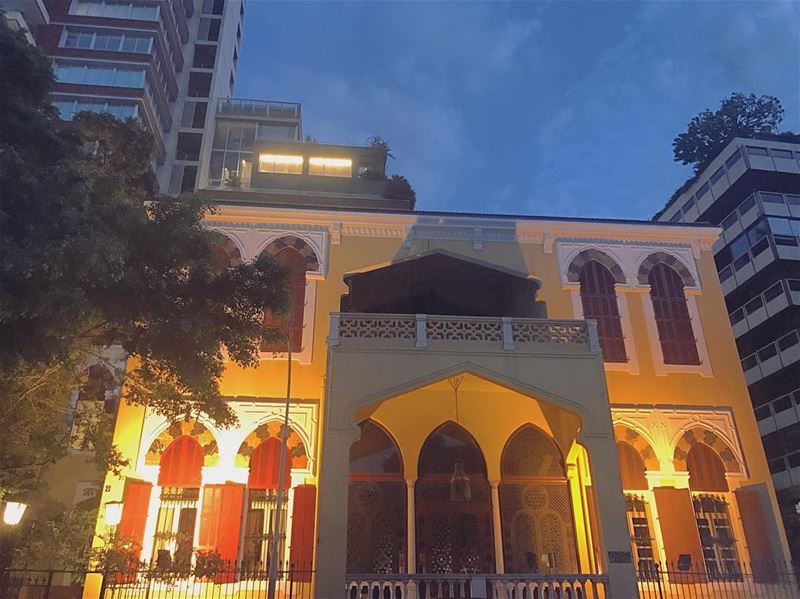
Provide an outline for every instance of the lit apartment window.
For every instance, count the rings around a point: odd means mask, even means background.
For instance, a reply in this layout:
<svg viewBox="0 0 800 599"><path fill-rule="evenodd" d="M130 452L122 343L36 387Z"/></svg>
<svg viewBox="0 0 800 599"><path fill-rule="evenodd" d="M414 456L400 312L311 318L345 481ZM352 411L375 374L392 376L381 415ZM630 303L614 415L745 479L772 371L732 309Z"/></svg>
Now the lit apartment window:
<svg viewBox="0 0 800 599"><path fill-rule="evenodd" d="M304 160L303 156L295 155L260 154L259 159L259 172L264 173L301 174Z"/></svg>
<svg viewBox="0 0 800 599"><path fill-rule="evenodd" d="M347 158L310 157L309 160L309 175L316 175L342 177L352 177L352 160Z"/></svg>
<svg viewBox="0 0 800 599"><path fill-rule="evenodd" d="M159 17L159 7L155 2L149 3L137 3L133 1L107 0L73 0L69 9L69 14L112 18L157 21Z"/></svg>

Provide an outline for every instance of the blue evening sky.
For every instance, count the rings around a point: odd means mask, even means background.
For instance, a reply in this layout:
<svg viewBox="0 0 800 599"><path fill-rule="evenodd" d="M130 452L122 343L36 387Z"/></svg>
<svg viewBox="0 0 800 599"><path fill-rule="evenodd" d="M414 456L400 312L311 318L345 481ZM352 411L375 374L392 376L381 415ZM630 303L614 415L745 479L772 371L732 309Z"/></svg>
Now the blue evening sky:
<svg viewBox="0 0 800 599"><path fill-rule="evenodd" d="M419 209L577 216L649 218L692 172L672 159L672 140L699 110L718 107L719 100L733 91L775 95L782 100L786 115L781 130L800 131L800 2L602 2L288 2L248 0L236 97L296 101L303 105L304 131L322 142L363 143L368 136L379 134L388 141L396 158L389 161L389 171L406 175L417 192Z"/></svg>

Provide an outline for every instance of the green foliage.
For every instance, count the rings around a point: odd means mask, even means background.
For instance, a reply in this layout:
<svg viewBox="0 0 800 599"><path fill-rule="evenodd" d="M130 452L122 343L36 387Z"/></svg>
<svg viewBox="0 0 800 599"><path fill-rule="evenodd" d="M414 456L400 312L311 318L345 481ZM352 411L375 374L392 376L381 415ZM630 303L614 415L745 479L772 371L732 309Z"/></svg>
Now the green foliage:
<svg viewBox="0 0 800 599"><path fill-rule="evenodd" d="M734 137L752 137L759 134L775 133L783 117L784 111L780 101L776 97L764 95L758 97L754 94L733 93L730 97L723 99L717 111L705 110L693 118L689 123L685 132L678 135L673 141L674 159L684 164L692 164L696 174L706 167Z"/></svg>
<svg viewBox="0 0 800 599"><path fill-rule="evenodd" d="M34 510L26 520L36 522L25 534L20 534L20 538L13 551L14 566L19 568L40 569L82 570L86 567L90 554L91 544L97 513L97 504L95 500L90 500L68 509L54 503L37 504L28 509Z"/></svg>
<svg viewBox="0 0 800 599"><path fill-rule="evenodd" d="M395 174L388 179L384 188L383 197L391 199L410 200L412 210L416 201L416 194L405 176Z"/></svg>
<svg viewBox="0 0 800 599"><path fill-rule="evenodd" d="M127 400L150 408L170 419L204 412L221 427L233 424L236 418L220 394L219 381L227 358L245 367L257 365L259 347L276 339L280 333L262 327L263 310L284 313L288 304L285 271L269 257L232 267L220 260L219 236L203 227L203 218L215 208L196 197L164 198L157 195L152 167L153 139L137 120L120 121L108 115L79 114L72 123L60 123L50 105L49 92L54 80L46 57L0 22L0 192L0 374L0 430L11 431L0 444L0 497L32 498L42 486L43 470L66 453L68 433L75 414L70 392L80 387L89 359L103 359L99 347L120 346L131 359L125 377ZM89 440L103 465L119 464L110 440L111 420L97 420Z"/></svg>
<svg viewBox="0 0 800 599"><path fill-rule="evenodd" d="M138 559L139 549L133 539L122 537L117 537L110 533L104 537L101 545L91 548L84 563L84 567L88 562L90 570L101 571L108 573L122 573L138 571L146 567L146 563Z"/></svg>

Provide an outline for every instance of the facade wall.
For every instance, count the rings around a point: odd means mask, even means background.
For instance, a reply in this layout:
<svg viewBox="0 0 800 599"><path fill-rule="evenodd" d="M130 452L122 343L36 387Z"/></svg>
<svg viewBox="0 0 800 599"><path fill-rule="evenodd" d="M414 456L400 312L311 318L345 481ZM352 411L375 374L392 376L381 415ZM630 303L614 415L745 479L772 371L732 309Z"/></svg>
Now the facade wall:
<svg viewBox="0 0 800 599"><path fill-rule="evenodd" d="M615 464L612 422L632 427L648 440L656 455L656 465L647 466L651 504L658 488L687 488L687 467L674 459L688 432L700 427L715 432L732 453L737 470L729 475L730 487L761 485L773 515L776 504L710 250L718 232L712 228L624 223L513 219L419 214L380 214L225 207L207 225L230 236L243 260L251 260L278 238L292 234L313 250L318 268L307 273L304 343L293 364L291 421L307 443L308 467L292 472L292 483L319 485L320 551L333 530L327 526L337 509L331 484L319 479L346 472L348 447L356 437L356 423L372 417L395 436L411 480L420 445L431 429L454 417L447 387L430 379L414 383L413 370L390 370L394 350L387 346L387 360L369 374L370 380L388 385L395 375L406 381L402 396L383 396L345 413L332 411L337 393L353 402L352 392L334 391L331 381L347 379L349 369L363 367L357 358L349 366L329 360L330 313L339 312L341 297L348 291L342 277L436 250L520 273L541 281L538 299L546 302L549 319L582 318L580 296L569 270L573 259L585 248L608 254L619 266L617 292L628 360L625 364L605 364L605 381L591 383L591 377L570 373L565 358L551 357L560 366L539 371L560 379L551 385L589 385L605 418L597 431L607 445L587 445L586 454L578 437L588 412L578 404L548 407L548 398L521 383L515 393L507 389L527 377L526 362L506 356L494 358L464 348L462 360L478 372L518 371L498 387L478 374L472 390L466 389L463 424L477 438L486 458L489 479L498 481L498 456L511 431L525 422L541 426L558 442L573 472L583 471L581 482L573 491L573 498L589 497L594 476ZM246 482L246 470L235 463L235 448L256 424L279 418L285 393L286 357L265 353L257 370L228 365L221 387L241 418L239 427L226 431L211 430L219 448L219 463L203 469L204 482ZM685 366L663 364L648 286L641 277L651 255L661 252L686 279L685 291L701 364ZM135 458L125 476L155 482L158 467L144 463L148 447L168 423L137 408L122 405L116 435L125 454ZM618 528L577 543L581 572L614 570L599 546L628 538L629 532ZM612 479L611 487L597 489L608 522L622 516L622 496ZM121 500L124 481L108 479L103 501ZM747 541L739 524L734 524L740 560L748 561ZM591 529L589 500L584 500L577 512L583 529ZM775 557L786 557L784 534L776 532ZM317 555L318 577L331 575L324 555ZM355 392L368 387L367 380L355 378L348 383ZM340 440L332 419L348 423ZM515 406L494 416L494 406ZM661 546L660 560L672 557Z"/></svg>

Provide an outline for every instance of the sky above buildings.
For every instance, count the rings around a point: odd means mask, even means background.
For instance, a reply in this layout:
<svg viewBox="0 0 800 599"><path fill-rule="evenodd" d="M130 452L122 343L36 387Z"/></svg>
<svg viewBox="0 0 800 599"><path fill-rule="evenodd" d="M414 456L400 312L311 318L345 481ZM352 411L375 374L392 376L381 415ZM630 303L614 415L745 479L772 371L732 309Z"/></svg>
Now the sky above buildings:
<svg viewBox="0 0 800 599"><path fill-rule="evenodd" d="M735 91L779 96L786 112L782 130L800 131L800 2L510 2L285 2L248 0L236 97L296 101L303 104L304 133L330 143L361 143L375 134L387 140L395 156L387 170L407 176L416 190L419 209L551 215L650 218L691 173L691 168L672 161L672 140L698 111L718 107L721 98Z"/></svg>

